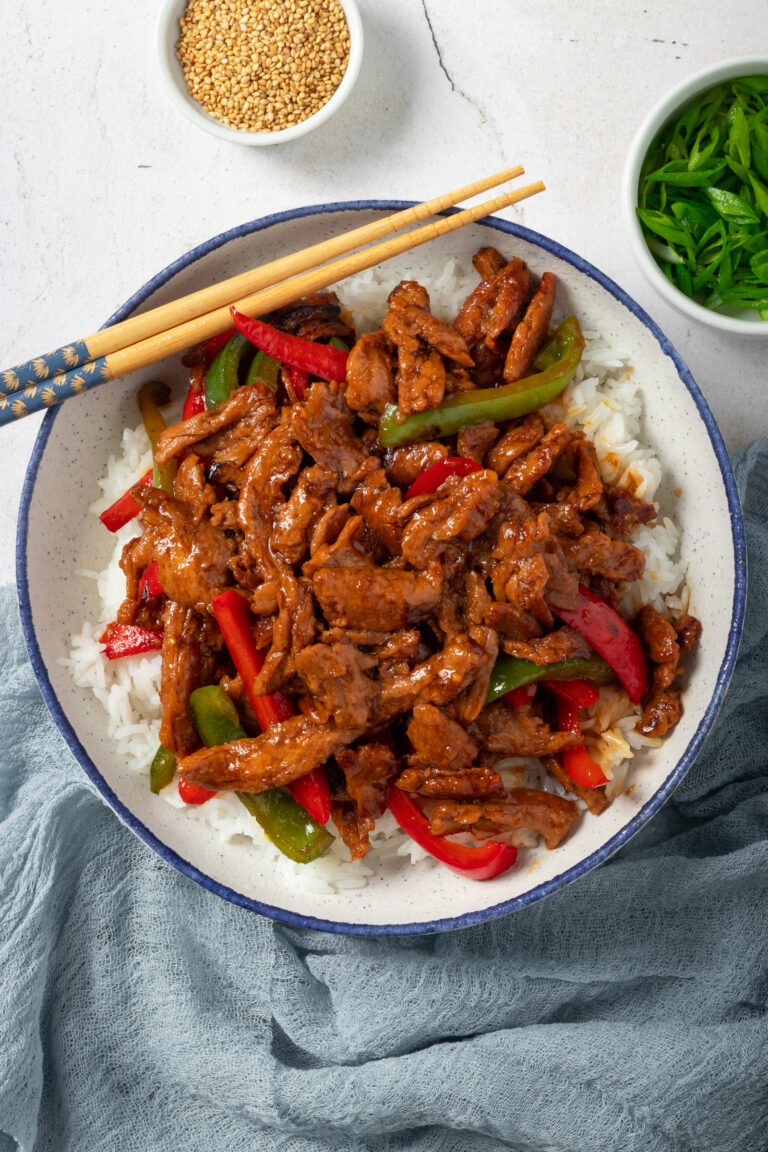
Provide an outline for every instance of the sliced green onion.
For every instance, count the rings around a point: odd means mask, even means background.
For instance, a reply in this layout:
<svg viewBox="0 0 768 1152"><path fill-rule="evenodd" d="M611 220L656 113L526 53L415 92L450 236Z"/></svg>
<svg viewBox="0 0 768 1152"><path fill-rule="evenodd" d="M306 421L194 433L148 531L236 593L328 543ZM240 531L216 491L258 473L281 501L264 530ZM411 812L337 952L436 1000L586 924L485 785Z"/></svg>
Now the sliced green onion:
<svg viewBox="0 0 768 1152"><path fill-rule="evenodd" d="M687 296L708 307L753 308L762 317L768 297L768 76L746 76L714 86L689 103L655 138L647 152L638 184L637 216L649 248L664 275Z"/></svg>

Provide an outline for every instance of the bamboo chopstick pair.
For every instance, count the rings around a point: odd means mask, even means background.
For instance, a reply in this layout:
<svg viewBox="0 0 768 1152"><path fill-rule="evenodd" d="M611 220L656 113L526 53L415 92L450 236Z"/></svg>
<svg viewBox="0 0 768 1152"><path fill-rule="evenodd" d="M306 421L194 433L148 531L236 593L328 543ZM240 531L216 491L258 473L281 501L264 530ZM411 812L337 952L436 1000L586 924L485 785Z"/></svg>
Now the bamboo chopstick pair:
<svg viewBox="0 0 768 1152"><path fill-rule="evenodd" d="M540 181L506 193L455 214L395 237L390 234L523 174L524 168L518 165L428 201L188 295L0 373L0 425L7 424L119 376L133 372L231 328L230 304L247 315L260 315L455 230L544 190ZM338 259L333 258L388 235L390 239Z"/></svg>

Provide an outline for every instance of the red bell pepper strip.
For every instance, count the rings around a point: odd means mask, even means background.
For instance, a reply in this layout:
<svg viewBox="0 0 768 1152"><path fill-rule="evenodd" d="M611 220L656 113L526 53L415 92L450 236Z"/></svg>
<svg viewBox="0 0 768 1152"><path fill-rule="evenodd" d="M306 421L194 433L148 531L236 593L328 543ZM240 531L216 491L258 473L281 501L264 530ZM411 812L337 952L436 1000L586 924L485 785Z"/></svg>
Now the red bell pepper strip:
<svg viewBox="0 0 768 1152"><path fill-rule="evenodd" d="M288 789L293 797L308 813L317 823L323 825L327 823L331 815L331 802L330 791L324 766L320 766L311 770L311 772L289 784Z"/></svg>
<svg viewBox="0 0 768 1152"><path fill-rule="evenodd" d="M609 783L599 764L591 757L583 743L560 753L561 763L575 784L584 788L594 788ZM559 697L556 701L557 729L581 736L581 729L578 713L578 706Z"/></svg>
<svg viewBox="0 0 768 1152"><path fill-rule="evenodd" d="M389 807L398 824L421 847L451 870L469 879L488 880L506 871L516 862L518 848L499 841L489 841L478 847L469 846L451 841L443 836L436 836L429 830L429 822L412 798L393 783L388 788Z"/></svg>
<svg viewBox="0 0 768 1152"><path fill-rule="evenodd" d="M204 383L205 369L202 364L197 364L190 374L190 385L184 403L181 416L182 422L205 411L205 402Z"/></svg>
<svg viewBox="0 0 768 1152"><path fill-rule="evenodd" d="M584 708L589 707L596 703L599 698L599 691L595 685L584 679L576 679L560 681L554 680L548 682L545 678L542 682L552 694L564 701L573 705L577 708Z"/></svg>
<svg viewBox="0 0 768 1152"><path fill-rule="evenodd" d="M272 725L281 722L294 714L294 709L287 697L279 692L261 696L255 695L252 690L253 682L264 664L264 657L254 644L251 632L252 617L247 600L236 589L230 589L215 598L212 605L216 619L228 649L252 706L260 727L264 731Z"/></svg>
<svg viewBox="0 0 768 1152"><path fill-rule="evenodd" d="M537 690L537 683L533 682L508 691L503 697L512 707L517 708L521 707L531 702L535 697Z"/></svg>
<svg viewBox="0 0 768 1152"><path fill-rule="evenodd" d="M179 777L178 784L178 789L179 795L186 804L193 805L199 805L206 802L216 795L216 791L208 789L202 786L188 780L183 777Z"/></svg>
<svg viewBox="0 0 768 1152"><path fill-rule="evenodd" d="M612 668L623 685L633 703L639 703L645 694L648 676L647 661L639 638L626 621L607 603L585 587L579 585L579 601L575 609L553 609L559 617L582 636Z"/></svg>
<svg viewBox="0 0 768 1152"><path fill-rule="evenodd" d="M309 373L305 370L295 366L290 367L290 376L291 386L295 395L298 400L303 400L306 391L309 385Z"/></svg>
<svg viewBox="0 0 768 1152"><path fill-rule="evenodd" d="M202 413L205 411L205 398L203 390L195 391L194 386L190 386L190 388L185 399L181 417L182 421L189 419Z"/></svg>
<svg viewBox="0 0 768 1152"><path fill-rule="evenodd" d="M281 331L262 321L250 318L239 312L232 306L230 310L236 328L257 347L284 364L302 369L325 380L345 381L348 353L340 349L307 340Z"/></svg>
<svg viewBox="0 0 768 1152"><path fill-rule="evenodd" d="M138 514L140 507L132 497L130 489L99 515L99 519L109 531L116 532ZM153 475L152 468L130 487L132 488L138 485L151 485Z"/></svg>
<svg viewBox="0 0 768 1152"><path fill-rule="evenodd" d="M563 767L576 785L585 788L595 788L607 784L608 780L597 762L591 757L583 743L564 751L560 754Z"/></svg>
<svg viewBox="0 0 768 1152"><path fill-rule="evenodd" d="M206 367L210 366L213 360L222 347L227 343L235 333L236 329L232 328L216 336L209 338L206 343L205 354Z"/></svg>
<svg viewBox="0 0 768 1152"><path fill-rule="evenodd" d="M137 599L140 601L153 597L159 596L164 594L164 590L160 581L159 574L159 567L157 559L153 559L144 572L139 583Z"/></svg>
<svg viewBox="0 0 768 1152"><path fill-rule="evenodd" d="M100 642L105 644L105 655L111 660L127 656L161 650L163 642L163 631L144 627L113 622L109 624L100 638Z"/></svg>
<svg viewBox="0 0 768 1152"><path fill-rule="evenodd" d="M472 459L461 457L448 457L434 463L423 472L406 491L404 499L407 500L414 496L436 492L446 479L453 475L464 476L482 469L481 465Z"/></svg>
<svg viewBox="0 0 768 1152"><path fill-rule="evenodd" d="M294 709L289 699L281 692L258 696L253 691L253 684L263 665L264 657L254 644L251 632L251 613L247 601L233 588L214 598L212 605L217 622L262 731L294 714ZM318 824L327 824L331 814L331 796L324 767L314 769L288 786L292 795L309 813Z"/></svg>

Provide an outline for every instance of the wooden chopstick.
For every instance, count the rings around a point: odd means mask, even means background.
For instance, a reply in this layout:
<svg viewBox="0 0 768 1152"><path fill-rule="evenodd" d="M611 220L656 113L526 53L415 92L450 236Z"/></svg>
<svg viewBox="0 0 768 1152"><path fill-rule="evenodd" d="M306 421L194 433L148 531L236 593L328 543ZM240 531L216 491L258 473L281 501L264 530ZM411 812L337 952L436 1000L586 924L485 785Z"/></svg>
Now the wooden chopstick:
<svg viewBox="0 0 768 1152"><path fill-rule="evenodd" d="M0 397L0 425L47 407L105 381L138 370L227 330L232 324L229 306L224 306L185 322L56 377L44 385L34 385L12 395ZM544 183L538 181L375 245L354 253L232 302L238 310L248 315L258 315L282 306L300 297L367 269L527 198L545 189Z"/></svg>
<svg viewBox="0 0 768 1152"><path fill-rule="evenodd" d="M29 386L37 385L58 373L72 370L237 300L319 265L353 249L373 242L523 174L524 166L517 165L402 211L235 276L124 321L3 372L0 397L17 393Z"/></svg>

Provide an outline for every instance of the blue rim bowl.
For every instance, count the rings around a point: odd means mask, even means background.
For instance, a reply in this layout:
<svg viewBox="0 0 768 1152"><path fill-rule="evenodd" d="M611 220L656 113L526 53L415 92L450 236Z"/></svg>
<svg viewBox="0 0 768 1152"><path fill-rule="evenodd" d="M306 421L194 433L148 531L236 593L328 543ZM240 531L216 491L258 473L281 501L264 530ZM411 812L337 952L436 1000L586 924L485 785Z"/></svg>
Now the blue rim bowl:
<svg viewBox="0 0 768 1152"><path fill-rule="evenodd" d="M734 579L731 621L713 691L697 727L676 764L653 795L616 834L572 866L515 897L459 915L406 923L364 923L339 921L295 912L248 896L215 879L163 842L117 795L82 744L52 683L35 626L30 594L29 550L30 544L30 509L43 455L62 412L57 408L49 410L42 424L30 460L23 489L16 547L17 579L23 632L34 671L47 705L61 733L90 780L124 824L175 868L207 889L237 905L294 926L367 937L420 934L475 925L527 906L557 891L611 857L661 808L691 767L711 727L725 695L737 655L746 604L746 549L742 516L734 478L722 436L706 402L683 360L647 313L613 281L581 257L559 243L516 224L492 217L478 223L489 231L489 243L494 232L532 244L577 269L629 310L658 344L661 351L671 359L702 420L718 464L729 512ZM228 230L202 243L152 277L107 320L107 326L128 318L172 278L225 244L292 220L359 210L394 212L411 206L414 202L374 200L320 204L270 215Z"/></svg>

